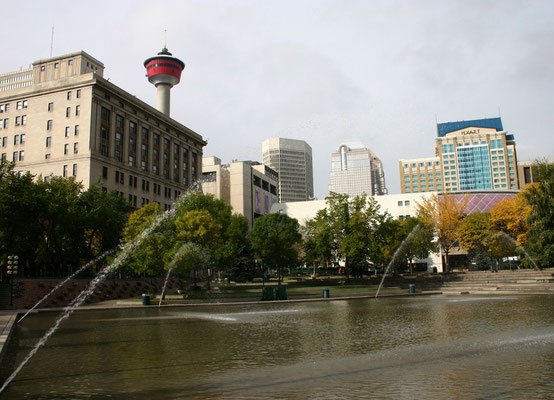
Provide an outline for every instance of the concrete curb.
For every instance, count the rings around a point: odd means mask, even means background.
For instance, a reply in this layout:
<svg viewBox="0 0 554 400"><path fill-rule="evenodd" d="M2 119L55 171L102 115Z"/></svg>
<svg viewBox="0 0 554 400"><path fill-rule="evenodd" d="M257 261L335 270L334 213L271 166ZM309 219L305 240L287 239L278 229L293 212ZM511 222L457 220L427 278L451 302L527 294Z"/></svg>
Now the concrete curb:
<svg viewBox="0 0 554 400"><path fill-rule="evenodd" d="M222 302L207 302L179 304L163 304L159 307L158 304L142 305L140 300L111 305L83 306L79 307L74 311L90 311L105 310L128 309L168 308L214 307L248 305L258 305L296 303L308 302L329 301L351 300L364 299L375 299L375 294L370 295L350 296L323 298L310 298L283 300L263 301L244 301ZM412 294L407 293L391 294L380 294L377 298L408 297L416 296L437 295L443 293L439 291L430 291L426 292L419 292ZM44 309L36 309L30 314L49 312L61 312L66 308L46 308Z"/></svg>
<svg viewBox="0 0 554 400"><path fill-rule="evenodd" d="M15 312L8 315L4 315L0 316L0 361L2 360L9 341L12 333L12 329L15 322L18 314Z"/></svg>

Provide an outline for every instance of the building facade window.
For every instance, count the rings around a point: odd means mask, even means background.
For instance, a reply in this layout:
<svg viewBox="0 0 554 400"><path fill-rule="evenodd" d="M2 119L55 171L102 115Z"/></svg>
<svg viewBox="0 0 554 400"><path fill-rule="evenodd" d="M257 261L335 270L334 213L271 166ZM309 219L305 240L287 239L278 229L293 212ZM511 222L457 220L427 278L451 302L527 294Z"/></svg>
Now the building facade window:
<svg viewBox="0 0 554 400"><path fill-rule="evenodd" d="M102 106L101 113L100 139L100 151L101 155L108 157L109 155L109 141L110 119L110 111Z"/></svg>

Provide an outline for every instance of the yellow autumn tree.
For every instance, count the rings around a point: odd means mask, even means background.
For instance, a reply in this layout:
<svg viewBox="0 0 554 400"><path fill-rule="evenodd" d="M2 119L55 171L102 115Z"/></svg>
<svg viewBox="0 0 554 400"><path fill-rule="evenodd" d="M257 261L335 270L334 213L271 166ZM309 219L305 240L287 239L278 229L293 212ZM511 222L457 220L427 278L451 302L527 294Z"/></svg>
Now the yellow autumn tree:
<svg viewBox="0 0 554 400"><path fill-rule="evenodd" d="M522 193L519 193L515 196L509 197L495 204L490 213L490 220L492 229L503 232L515 239L518 245L522 245L527 242L527 232L529 228L528 219L531 212L531 207Z"/></svg>
<svg viewBox="0 0 554 400"><path fill-rule="evenodd" d="M457 241L456 229L464 216L469 198L467 195L459 199L452 195L446 193L439 195L435 194L430 197L423 199L422 203L417 205L417 210L419 217L423 223L433 229L437 237L437 243L444 254L443 265L443 271L450 272L449 261L449 256L450 250Z"/></svg>

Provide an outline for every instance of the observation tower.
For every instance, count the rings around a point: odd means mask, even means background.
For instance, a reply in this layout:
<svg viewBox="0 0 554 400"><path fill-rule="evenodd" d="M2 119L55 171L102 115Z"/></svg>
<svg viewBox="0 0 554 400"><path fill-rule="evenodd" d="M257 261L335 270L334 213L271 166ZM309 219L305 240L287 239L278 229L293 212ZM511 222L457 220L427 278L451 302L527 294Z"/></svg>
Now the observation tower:
<svg viewBox="0 0 554 400"><path fill-rule="evenodd" d="M146 69L149 82L155 85L157 89L157 109L168 116L170 113L170 91L172 87L180 82L181 72L185 68L185 64L180 60L172 56L172 55L165 46L158 54L145 60L144 65Z"/></svg>

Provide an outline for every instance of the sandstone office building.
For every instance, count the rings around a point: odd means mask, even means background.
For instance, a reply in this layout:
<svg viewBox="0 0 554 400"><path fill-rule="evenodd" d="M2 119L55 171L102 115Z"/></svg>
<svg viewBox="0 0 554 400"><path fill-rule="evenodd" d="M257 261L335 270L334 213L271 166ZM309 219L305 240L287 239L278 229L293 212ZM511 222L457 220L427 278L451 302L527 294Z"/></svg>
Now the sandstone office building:
<svg viewBox="0 0 554 400"><path fill-rule="evenodd" d="M114 191L127 199L135 209L151 202L157 202L167 210L177 197L195 180L201 176L202 150L206 143L201 136L103 78L104 64L86 53L81 51L34 62L32 68L0 75L0 151L2 159L16 162L15 170L28 171L47 180L52 176L73 176L87 188L96 184L105 191Z"/></svg>

